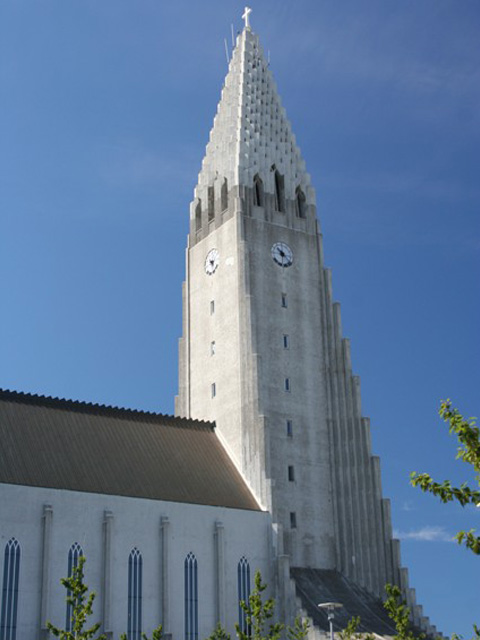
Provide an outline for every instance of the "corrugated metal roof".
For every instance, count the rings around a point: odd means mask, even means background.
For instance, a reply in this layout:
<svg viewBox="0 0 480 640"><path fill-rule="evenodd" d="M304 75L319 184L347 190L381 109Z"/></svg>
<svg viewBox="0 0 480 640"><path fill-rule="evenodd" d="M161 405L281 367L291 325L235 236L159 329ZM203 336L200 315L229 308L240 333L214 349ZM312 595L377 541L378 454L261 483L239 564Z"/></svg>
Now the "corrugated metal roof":
<svg viewBox="0 0 480 640"><path fill-rule="evenodd" d="M349 580L337 571L331 570L292 568L291 574L295 581L297 595L300 599L304 608L317 626L324 631L329 631L329 624L326 610L317 608L319 603L328 602L342 603L343 607L335 610L334 627L335 631L344 629L352 617L360 617L359 632L373 632L379 635L394 636L395 628L393 623L388 616L380 600Z"/></svg>
<svg viewBox="0 0 480 640"><path fill-rule="evenodd" d="M242 477L235 467L215 434L213 423L151 413L0 390L0 482L4 483L61 489L255 510L260 508Z"/></svg>

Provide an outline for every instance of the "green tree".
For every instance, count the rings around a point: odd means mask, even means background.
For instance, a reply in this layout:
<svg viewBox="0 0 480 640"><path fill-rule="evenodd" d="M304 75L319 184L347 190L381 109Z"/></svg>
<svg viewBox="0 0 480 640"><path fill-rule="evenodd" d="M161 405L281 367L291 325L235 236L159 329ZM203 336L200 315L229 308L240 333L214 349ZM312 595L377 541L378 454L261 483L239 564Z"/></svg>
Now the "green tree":
<svg viewBox="0 0 480 640"><path fill-rule="evenodd" d="M240 601L240 606L244 612L246 625L248 632L243 632L238 624L235 625L236 633L239 640L278 640L285 629L288 640L304 640L308 633L309 626L308 621L302 621L300 617L296 617L294 623L293 627L289 626L285 627L284 623L273 622L275 611L275 600L271 598L264 601L262 595L268 586L262 580L260 571L256 570L254 581L254 588L248 599L248 604L244 600ZM219 624L209 640L229 640L229 636Z"/></svg>
<svg viewBox="0 0 480 640"><path fill-rule="evenodd" d="M288 640L303 640L308 634L309 628L309 624L307 620L302 620L298 615L294 621L294 627L287 626L287 636Z"/></svg>
<svg viewBox="0 0 480 640"><path fill-rule="evenodd" d="M278 640L284 629L284 624L276 622L267 622L274 617L275 609L275 602L273 598L268 599L264 602L262 596L267 587L266 583L262 583L261 573L257 570L255 574L254 582L255 586L249 597L248 604L244 600L240 601L240 605L245 615L246 626L249 632L243 632L238 624L235 625L236 633L239 640Z"/></svg>
<svg viewBox="0 0 480 640"><path fill-rule="evenodd" d="M452 408L450 400L443 400L440 406L439 413L443 420L449 424L449 432L456 434L460 445L458 449L457 458L473 466L475 473L475 479L480 488L480 431L476 424L476 418L465 419L456 408ZM433 480L430 475L425 473L418 474L414 471L411 475L411 482L413 486L419 486L422 491L431 493L439 498L444 503L456 501L463 507L470 504L480 506L480 490L470 488L466 482L457 487L453 486L449 480L439 483ZM459 544L463 544L475 554L480 555L480 537L475 535L475 529L468 531L460 531L455 536Z"/></svg>
<svg viewBox="0 0 480 640"><path fill-rule="evenodd" d="M221 624L222 623L218 623L211 635L205 640L231 640L231 636L230 635L224 628Z"/></svg>
<svg viewBox="0 0 480 640"><path fill-rule="evenodd" d="M352 617L347 624L347 628L337 633L341 640L355 640L361 638L361 636L358 631L360 625L361 619L358 615L357 617Z"/></svg>
<svg viewBox="0 0 480 640"><path fill-rule="evenodd" d="M341 640L375 640L375 636L370 633L363 633L358 631L361 623L360 615L356 617L352 617L349 621L346 628L337 633Z"/></svg>
<svg viewBox="0 0 480 640"><path fill-rule="evenodd" d="M399 587L395 585L387 584L385 588L387 595L387 599L383 604L390 618L394 623L398 634L394 637L400 640L423 640L425 634L414 635L410 626L410 610L401 597L401 591Z"/></svg>
<svg viewBox="0 0 480 640"><path fill-rule="evenodd" d="M153 630L152 635L152 640L161 640L163 636L163 629L162 625L160 625L155 629ZM120 640L128 640L128 636L125 633L120 636ZM149 640L148 636L144 633L141 634L142 640Z"/></svg>
<svg viewBox="0 0 480 640"><path fill-rule="evenodd" d="M480 640L480 627L474 624L473 627L474 633L474 637L473 635L472 640ZM455 633L452 636L451 640L463 640L462 636L459 635Z"/></svg>
<svg viewBox="0 0 480 640"><path fill-rule="evenodd" d="M47 629L53 636L58 637L62 640L107 640L107 636L103 633L95 637L101 625L100 621L89 628L85 628L88 622L88 618L93 614L93 605L96 595L94 592L88 593L88 587L84 581L84 567L86 560L85 556L80 556L76 567L73 568L71 577L61 579L61 583L67 590L66 602L72 606L71 631L58 628L51 623L47 621ZM153 631L152 640L162 640L162 627L161 625ZM120 640L127 640L126 634L122 634ZM146 634L142 634L142 640L149 640Z"/></svg>
<svg viewBox="0 0 480 640"><path fill-rule="evenodd" d="M66 600L72 607L72 631L66 631L55 626L51 623L47 621L47 630L54 636L61 638L61 640L108 640L104 634L97 636L96 635L101 625L100 621L87 629L88 618L92 615L93 605L96 595L94 592L88 593L88 587L84 582L84 567L86 560L84 556L79 556L78 565L74 568L70 577L61 579L61 583L67 590L67 596Z"/></svg>

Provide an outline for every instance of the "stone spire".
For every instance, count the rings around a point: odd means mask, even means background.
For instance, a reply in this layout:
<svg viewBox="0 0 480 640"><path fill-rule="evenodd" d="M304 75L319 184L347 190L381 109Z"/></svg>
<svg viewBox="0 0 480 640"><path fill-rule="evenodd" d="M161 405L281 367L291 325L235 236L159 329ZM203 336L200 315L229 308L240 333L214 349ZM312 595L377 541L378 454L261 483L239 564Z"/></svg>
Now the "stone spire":
<svg viewBox="0 0 480 640"><path fill-rule="evenodd" d="M237 39L217 110L195 192L195 197L202 201L202 205L207 202L209 188L219 181L223 184L226 179L228 191L235 186L253 187L253 178L258 174L263 182L265 192L274 193L275 170L283 176L286 199L295 199L295 190L299 187L305 195L307 204L315 204L315 194L290 125L278 94L277 88L257 36L247 24ZM245 19L248 23L248 13Z"/></svg>

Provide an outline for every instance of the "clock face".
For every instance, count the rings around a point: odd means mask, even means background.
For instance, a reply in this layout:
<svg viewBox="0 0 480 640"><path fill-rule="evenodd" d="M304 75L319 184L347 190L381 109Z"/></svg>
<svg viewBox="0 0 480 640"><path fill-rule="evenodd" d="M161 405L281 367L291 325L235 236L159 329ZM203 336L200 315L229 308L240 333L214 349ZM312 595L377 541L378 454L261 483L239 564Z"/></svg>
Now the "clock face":
<svg viewBox="0 0 480 640"><path fill-rule="evenodd" d="M285 243L281 242L277 242L272 246L271 250L271 254L274 261L280 266L284 267L288 267L292 265L293 261L293 253L290 247Z"/></svg>
<svg viewBox="0 0 480 640"><path fill-rule="evenodd" d="M219 253L217 249L211 249L208 253L206 257L205 264L205 271L208 275L212 275L216 270L219 264Z"/></svg>

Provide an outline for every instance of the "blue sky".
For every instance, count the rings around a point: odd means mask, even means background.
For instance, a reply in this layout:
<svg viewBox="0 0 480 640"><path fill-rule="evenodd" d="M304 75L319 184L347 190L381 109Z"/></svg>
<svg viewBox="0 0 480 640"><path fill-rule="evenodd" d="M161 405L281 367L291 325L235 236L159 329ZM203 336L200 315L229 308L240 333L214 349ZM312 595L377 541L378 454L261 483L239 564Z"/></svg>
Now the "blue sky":
<svg viewBox="0 0 480 640"><path fill-rule="evenodd" d="M477 0L295 0L254 0L251 23L271 57L271 68L316 189L327 264L332 267L335 298L341 302L344 334L351 339L354 369L361 377L364 415L371 416L373 451L381 456L384 494L392 499L394 526L402 540L402 558L425 611L443 632L470 635L472 622L480 623L479 559L449 541L458 528L480 527L480 510L441 505L408 485L409 471L429 471L439 479L472 480L472 474L454 459L457 447L435 415L440 399L449 396L467 416L478 413L480 193L479 178L480 6ZM240 30L244 3L227 0L165 2L158 0L2 0L0 7L0 386L23 391L171 413L177 385L177 342L181 329L181 294L189 205L226 71L224 37L230 42L230 23Z"/></svg>

